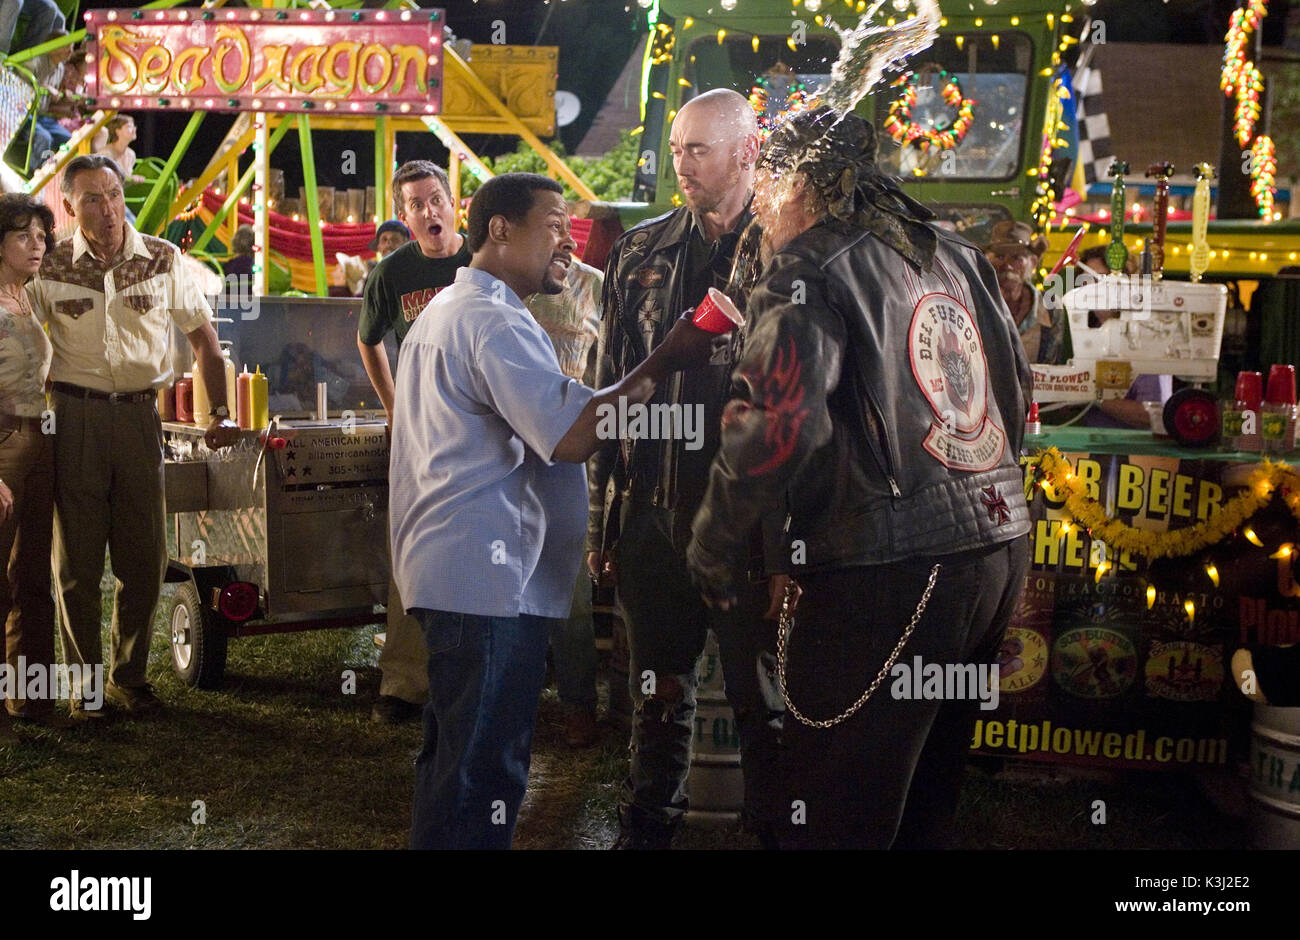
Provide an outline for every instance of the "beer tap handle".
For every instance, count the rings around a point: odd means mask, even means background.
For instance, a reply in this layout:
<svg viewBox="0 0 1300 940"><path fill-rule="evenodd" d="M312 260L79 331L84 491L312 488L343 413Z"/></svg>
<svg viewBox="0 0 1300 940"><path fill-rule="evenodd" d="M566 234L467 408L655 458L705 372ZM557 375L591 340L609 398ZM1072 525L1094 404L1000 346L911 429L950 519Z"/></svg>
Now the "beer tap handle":
<svg viewBox="0 0 1300 940"><path fill-rule="evenodd" d="M1209 265L1208 225L1211 182L1215 175L1215 168L1207 163L1198 163L1194 169L1196 180L1193 199L1192 241L1190 256L1191 281L1198 284Z"/></svg>
<svg viewBox="0 0 1300 940"><path fill-rule="evenodd" d="M1113 272L1123 273L1129 252L1124 242L1125 210L1126 205L1124 176L1129 172L1129 163L1115 159L1111 164L1108 171L1113 180L1112 189L1110 235L1111 239L1106 251L1106 262L1109 269Z"/></svg>
<svg viewBox="0 0 1300 940"><path fill-rule="evenodd" d="M1168 162L1151 164L1145 173L1148 178L1156 178L1156 188L1153 215L1153 233L1150 241L1152 261L1152 274L1155 280L1161 280L1163 275L1164 252L1169 200L1169 178L1174 174L1174 165Z"/></svg>

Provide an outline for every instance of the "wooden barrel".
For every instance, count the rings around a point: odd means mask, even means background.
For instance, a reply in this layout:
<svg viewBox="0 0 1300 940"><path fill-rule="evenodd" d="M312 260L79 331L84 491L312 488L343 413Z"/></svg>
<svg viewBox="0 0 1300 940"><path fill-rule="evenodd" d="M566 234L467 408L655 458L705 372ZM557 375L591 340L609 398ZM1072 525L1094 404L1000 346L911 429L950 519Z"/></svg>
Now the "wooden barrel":
<svg viewBox="0 0 1300 940"><path fill-rule="evenodd" d="M686 818L688 823L707 824L726 824L738 819L743 803L744 788L740 760L740 741L732 710L725 697L722 670L716 638L710 630L697 672L698 683L691 763L687 784L690 808Z"/></svg>
<svg viewBox="0 0 1300 940"><path fill-rule="evenodd" d="M1251 743L1249 777L1251 844L1258 849L1300 849L1300 707L1282 708L1257 703L1254 707L1253 734Z"/></svg>

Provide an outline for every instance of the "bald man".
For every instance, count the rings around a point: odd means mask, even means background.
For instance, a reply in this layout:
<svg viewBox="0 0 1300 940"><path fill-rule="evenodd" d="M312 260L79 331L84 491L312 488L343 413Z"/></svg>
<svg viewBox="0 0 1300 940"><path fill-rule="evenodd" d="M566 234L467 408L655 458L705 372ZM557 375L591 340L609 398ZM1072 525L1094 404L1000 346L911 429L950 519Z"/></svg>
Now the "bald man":
<svg viewBox="0 0 1300 940"><path fill-rule="evenodd" d="M767 844L776 814L776 739L784 709L774 683L774 618L785 581L751 582L737 607L726 611L707 608L684 566L692 519L704 496L709 467L719 443L720 422L734 356L734 341L720 344L710 365L662 384L651 403L681 413L681 421L666 428L656 422L625 422L599 452L590 463L589 567L594 578L604 572L615 579L631 647L630 691L635 705L630 773L621 793L619 848L667 848L687 806L686 784L695 711L696 666L711 628L718 640L727 693L741 746L746 826ZM710 287L726 288L740 235L751 221L750 203L759 143L755 116L744 96L721 88L700 95L681 108L671 129L670 148L684 207L631 228L613 245L604 281L599 386L621 379L649 354L683 311L699 304ZM701 732L713 737L712 725Z"/></svg>

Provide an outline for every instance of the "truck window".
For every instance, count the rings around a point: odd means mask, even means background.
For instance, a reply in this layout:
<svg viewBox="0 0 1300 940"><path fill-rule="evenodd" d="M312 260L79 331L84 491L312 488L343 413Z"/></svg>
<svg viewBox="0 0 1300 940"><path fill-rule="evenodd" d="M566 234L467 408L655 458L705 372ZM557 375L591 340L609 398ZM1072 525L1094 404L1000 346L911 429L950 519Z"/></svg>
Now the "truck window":
<svg viewBox="0 0 1300 940"><path fill-rule="evenodd" d="M1017 32L974 33L959 37L945 33L932 47L910 60L910 69L891 80L898 84L878 86L873 113L880 140L880 162L894 174L923 183L927 177L949 182L957 180L1008 180L1020 173L1033 45L1027 35ZM959 112L954 93L958 87L962 96L974 102L969 129L955 147L945 148L932 144L927 148L895 139L887 129L892 105L910 91L909 85L915 89L915 101L908 116L920 131L936 135L952 129Z"/></svg>

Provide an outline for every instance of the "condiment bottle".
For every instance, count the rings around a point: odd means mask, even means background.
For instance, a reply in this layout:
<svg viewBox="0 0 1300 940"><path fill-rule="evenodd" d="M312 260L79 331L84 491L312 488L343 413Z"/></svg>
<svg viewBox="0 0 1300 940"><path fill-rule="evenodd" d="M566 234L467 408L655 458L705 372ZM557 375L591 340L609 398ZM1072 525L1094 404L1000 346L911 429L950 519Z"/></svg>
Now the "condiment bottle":
<svg viewBox="0 0 1300 940"><path fill-rule="evenodd" d="M180 422L194 422L194 381L191 373L185 373L182 378L177 381L174 388L175 410L175 419Z"/></svg>
<svg viewBox="0 0 1300 940"><path fill-rule="evenodd" d="M192 378L192 393L191 416L188 420L205 427L210 423L209 417L211 408L208 386L208 382L197 360L195 366L195 371Z"/></svg>
<svg viewBox="0 0 1300 940"><path fill-rule="evenodd" d="M250 426L254 429L262 429L269 426L269 385L267 377L260 372L260 365L250 379L250 399L251 407Z"/></svg>
<svg viewBox="0 0 1300 940"><path fill-rule="evenodd" d="M231 359L229 347L223 346L221 350L223 358L225 389L226 387L226 401L232 420L235 416L237 392L237 379L238 371Z"/></svg>
<svg viewBox="0 0 1300 940"><path fill-rule="evenodd" d="M1025 428L1025 436L1041 435L1042 431L1039 413L1039 407L1037 402L1032 402L1030 405Z"/></svg>
<svg viewBox="0 0 1300 940"><path fill-rule="evenodd" d="M1260 429L1264 452L1270 454L1285 453L1295 449L1296 403L1295 370L1293 365L1275 365L1270 368L1265 398L1261 406Z"/></svg>
<svg viewBox="0 0 1300 940"><path fill-rule="evenodd" d="M212 405L207 385L200 374L193 383L194 393L194 422L206 426L213 420ZM226 405L233 417L235 412L237 387L237 370L230 358L229 348L222 348L222 379L226 393Z"/></svg>
<svg viewBox="0 0 1300 940"><path fill-rule="evenodd" d="M172 421L176 420L175 411L175 404L174 387L165 386L157 390L157 407L160 419L163 421Z"/></svg>
<svg viewBox="0 0 1300 940"><path fill-rule="evenodd" d="M237 423L241 429L252 429L252 374L247 372L247 367L245 363L243 370L237 375L236 408Z"/></svg>

